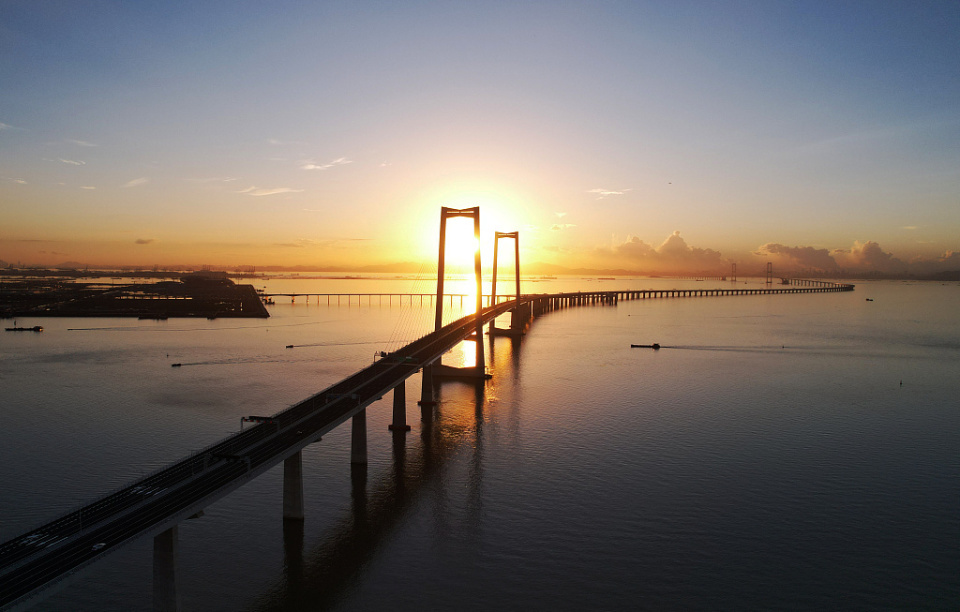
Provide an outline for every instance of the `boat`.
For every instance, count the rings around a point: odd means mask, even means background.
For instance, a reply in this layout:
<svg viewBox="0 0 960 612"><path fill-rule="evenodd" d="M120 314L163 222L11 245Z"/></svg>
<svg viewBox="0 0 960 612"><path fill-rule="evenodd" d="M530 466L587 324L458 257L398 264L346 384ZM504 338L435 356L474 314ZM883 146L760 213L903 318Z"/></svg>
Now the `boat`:
<svg viewBox="0 0 960 612"><path fill-rule="evenodd" d="M38 325L31 327L17 327L19 326L5 328L5 331L22 331L43 332L43 327Z"/></svg>
<svg viewBox="0 0 960 612"><path fill-rule="evenodd" d="M631 344L631 348L650 348L655 350L659 350L661 347L658 343L652 343L654 344L647 345L635 344Z"/></svg>

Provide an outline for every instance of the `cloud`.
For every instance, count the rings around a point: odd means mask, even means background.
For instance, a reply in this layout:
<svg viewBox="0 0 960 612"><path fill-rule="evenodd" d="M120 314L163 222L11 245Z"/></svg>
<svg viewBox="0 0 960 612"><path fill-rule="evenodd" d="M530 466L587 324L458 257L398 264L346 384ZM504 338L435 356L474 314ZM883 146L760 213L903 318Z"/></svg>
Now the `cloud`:
<svg viewBox="0 0 960 612"><path fill-rule="evenodd" d="M8 180L15 183L24 185L29 184L25 180L18 178L9 178L5 180Z"/></svg>
<svg viewBox="0 0 960 612"><path fill-rule="evenodd" d="M353 163L354 162L343 157L341 157L324 164L317 164L311 160L305 160L300 167L305 170L325 170L337 166Z"/></svg>
<svg viewBox="0 0 960 612"><path fill-rule="evenodd" d="M855 272L875 272L896 273L908 271L912 266L884 251L875 241L855 241L851 248L830 250L805 246L796 246L792 247L776 243L766 243L752 253L764 259L773 260L778 267L790 268L807 268L817 271L835 271L839 269ZM926 261L923 266L929 265Z"/></svg>
<svg viewBox="0 0 960 612"><path fill-rule="evenodd" d="M561 219L567 215L567 213L565 212L555 212L555 214L558 218L562 218Z"/></svg>
<svg viewBox="0 0 960 612"><path fill-rule="evenodd" d="M950 269L960 269L960 252L947 251L937 260L940 262L947 265Z"/></svg>
<svg viewBox="0 0 960 612"><path fill-rule="evenodd" d="M197 178L190 178L184 180L195 183L208 183L229 182L233 182L237 180L235 177L225 176L227 177L219 177Z"/></svg>
<svg viewBox="0 0 960 612"><path fill-rule="evenodd" d="M812 247L791 247L777 243L768 243L759 247L753 254L763 258L776 259L779 265L797 267L811 268L817 270L835 270L838 266L837 262L827 249L816 249Z"/></svg>
<svg viewBox="0 0 960 612"><path fill-rule="evenodd" d="M80 165L84 165L87 163L85 161L65 159L62 158L58 158L58 162L59 161L66 164L75 165L82 166Z"/></svg>
<svg viewBox="0 0 960 612"><path fill-rule="evenodd" d="M370 238L335 238L318 240L312 239L299 238L292 242L282 243L274 243L273 246L288 248L319 247L324 248L332 247L343 242L347 242L370 241Z"/></svg>
<svg viewBox="0 0 960 612"><path fill-rule="evenodd" d="M145 245L154 242L154 238L145 239L143 238L139 238L134 241L135 244L140 245Z"/></svg>
<svg viewBox="0 0 960 612"><path fill-rule="evenodd" d="M599 195L597 199L603 199L609 196L616 196L623 195L632 189L626 189L618 191L601 188L596 188L587 191L587 193L591 193Z"/></svg>
<svg viewBox="0 0 960 612"><path fill-rule="evenodd" d="M6 123L0 122L0 131L5 130L16 130L21 128L16 128L16 127Z"/></svg>
<svg viewBox="0 0 960 612"><path fill-rule="evenodd" d="M553 231L559 231L570 228L577 226L574 224L553 224L550 229Z"/></svg>
<svg viewBox="0 0 960 612"><path fill-rule="evenodd" d="M129 188L139 186L149 182L149 177L141 177L139 178L133 179L122 185L123 188Z"/></svg>
<svg viewBox="0 0 960 612"><path fill-rule="evenodd" d="M97 188L94 186L81 186L80 189L89 190L94 190Z"/></svg>
<svg viewBox="0 0 960 612"><path fill-rule="evenodd" d="M267 189L259 189L254 186L235 192L238 193L257 197L288 193L296 193L303 192L303 189L297 189L286 187L282 187Z"/></svg>
<svg viewBox="0 0 960 612"><path fill-rule="evenodd" d="M628 236L626 240L609 248L600 248L598 254L607 258L613 257L620 261L626 260L633 266L647 270L667 273L676 272L700 272L725 270L728 264L719 251L689 246L681 236L679 231L675 231L656 248L635 236Z"/></svg>
<svg viewBox="0 0 960 612"><path fill-rule="evenodd" d="M900 272L906 270L908 264L896 258L892 254L884 252L878 243L871 241L863 242L855 241L852 247L848 250L838 249L830 253L838 263L844 267L862 270L885 272Z"/></svg>
<svg viewBox="0 0 960 612"><path fill-rule="evenodd" d="M84 147L94 147L98 146L97 144L82 140L71 139L67 139L65 142L79 146Z"/></svg>
<svg viewBox="0 0 960 612"><path fill-rule="evenodd" d="M918 226L903 226L902 229L910 231L917 230L918 228Z"/></svg>

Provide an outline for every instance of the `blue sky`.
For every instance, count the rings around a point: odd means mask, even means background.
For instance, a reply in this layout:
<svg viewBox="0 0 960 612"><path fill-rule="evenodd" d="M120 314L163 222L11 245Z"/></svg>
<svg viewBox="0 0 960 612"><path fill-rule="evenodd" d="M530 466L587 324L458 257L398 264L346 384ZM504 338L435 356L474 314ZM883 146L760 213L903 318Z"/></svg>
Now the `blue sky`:
<svg viewBox="0 0 960 612"><path fill-rule="evenodd" d="M960 249L960 8L957 2L564 2L258 3L4 2L0 7L0 195L5 221L0 230L0 259L53 263L67 259L93 263L317 264L425 259L433 253L438 206L482 206L486 232L521 230L524 260L591 266L717 265L773 256L802 265L806 247L852 266L859 248L871 243L900 260L935 259Z"/></svg>

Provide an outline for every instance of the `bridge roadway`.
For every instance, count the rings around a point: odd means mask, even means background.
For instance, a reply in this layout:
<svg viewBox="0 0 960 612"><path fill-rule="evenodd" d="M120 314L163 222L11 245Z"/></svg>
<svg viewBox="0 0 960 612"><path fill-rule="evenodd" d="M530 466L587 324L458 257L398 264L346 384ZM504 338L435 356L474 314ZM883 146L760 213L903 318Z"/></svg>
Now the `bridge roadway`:
<svg viewBox="0 0 960 612"><path fill-rule="evenodd" d="M29 598L120 547L142 537L156 535L188 518L310 444L374 402L475 332L477 315L470 314L415 341L336 384L272 416L272 422L255 425L68 514L0 545L0 608L28 603ZM484 324L522 305L530 304L532 314L540 314L561 307L602 303L615 304L620 299L646 299L645 292L606 291L602 292L528 295L483 308L480 317ZM823 287L732 291L741 295L819 292ZM847 284L838 290L853 290Z"/></svg>
<svg viewBox="0 0 960 612"><path fill-rule="evenodd" d="M79 569L119 546L143 536L154 535L191 516L256 476L281 462L345 421L468 337L475 331L476 317L471 314L419 339L340 382L275 415L272 423L258 424L80 509L0 545L0 608L10 605ZM483 309L482 321L486 323L516 307L516 300Z"/></svg>

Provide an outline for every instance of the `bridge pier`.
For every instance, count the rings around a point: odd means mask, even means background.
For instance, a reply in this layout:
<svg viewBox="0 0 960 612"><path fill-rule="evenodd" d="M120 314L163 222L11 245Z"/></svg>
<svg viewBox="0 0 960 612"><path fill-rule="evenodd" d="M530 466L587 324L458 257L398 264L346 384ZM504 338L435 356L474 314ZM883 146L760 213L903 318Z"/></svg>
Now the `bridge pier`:
<svg viewBox="0 0 960 612"><path fill-rule="evenodd" d="M302 468L302 456L300 450L284 460L283 489L283 519L303 521L304 517Z"/></svg>
<svg viewBox="0 0 960 612"><path fill-rule="evenodd" d="M387 427L392 431L397 432L410 431L412 427L406 424L405 381L401 381L394 389L393 400L393 422Z"/></svg>
<svg viewBox="0 0 960 612"><path fill-rule="evenodd" d="M178 526L175 525L154 537L153 566L153 611L158 612L180 612L180 597L177 588L178 578Z"/></svg>
<svg viewBox="0 0 960 612"><path fill-rule="evenodd" d="M366 414L365 409L352 416L351 446L351 463L355 465L366 465L368 461L367 458L367 437Z"/></svg>
<svg viewBox="0 0 960 612"><path fill-rule="evenodd" d="M418 403L421 407L421 414L423 422L432 420L432 408L437 405L434 397L433 374L433 366L429 365L423 367L422 371L421 398Z"/></svg>

